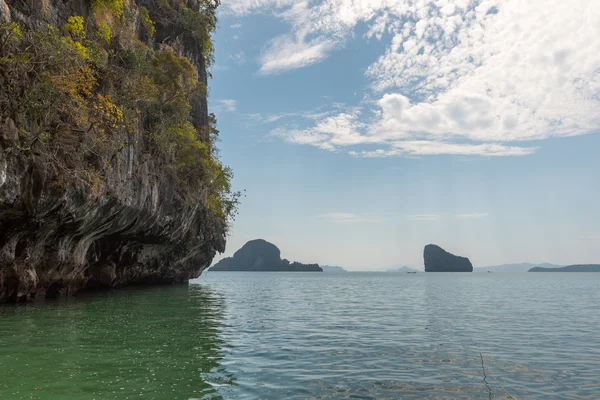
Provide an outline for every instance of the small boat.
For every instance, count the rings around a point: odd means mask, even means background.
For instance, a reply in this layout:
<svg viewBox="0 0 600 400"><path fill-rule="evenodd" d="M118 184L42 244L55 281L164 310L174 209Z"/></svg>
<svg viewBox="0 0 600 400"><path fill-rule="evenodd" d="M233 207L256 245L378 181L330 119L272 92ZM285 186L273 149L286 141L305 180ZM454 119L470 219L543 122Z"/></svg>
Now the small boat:
<svg viewBox="0 0 600 400"><path fill-rule="evenodd" d="M408 274L415 274L418 272L416 271L407 271Z"/></svg>

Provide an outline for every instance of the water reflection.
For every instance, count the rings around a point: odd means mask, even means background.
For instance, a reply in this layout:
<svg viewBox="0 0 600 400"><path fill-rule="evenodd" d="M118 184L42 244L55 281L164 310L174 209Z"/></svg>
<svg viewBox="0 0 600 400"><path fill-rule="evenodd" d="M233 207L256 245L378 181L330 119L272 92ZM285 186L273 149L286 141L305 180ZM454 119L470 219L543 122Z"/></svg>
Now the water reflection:
<svg viewBox="0 0 600 400"><path fill-rule="evenodd" d="M82 296L72 300L35 305L0 307L0 369L3 375L0 384L0 398L22 399L127 399L131 398L166 399L222 399L235 383L235 378L222 367L223 351L227 344L219 337L219 328L222 323L224 311L224 299L204 285L192 285L138 289L128 289Z"/></svg>

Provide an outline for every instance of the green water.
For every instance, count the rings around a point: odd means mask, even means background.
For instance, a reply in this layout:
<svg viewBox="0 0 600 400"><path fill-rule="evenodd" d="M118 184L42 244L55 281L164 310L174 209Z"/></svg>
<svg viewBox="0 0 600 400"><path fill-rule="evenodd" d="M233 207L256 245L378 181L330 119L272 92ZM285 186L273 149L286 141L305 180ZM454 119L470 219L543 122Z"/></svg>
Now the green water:
<svg viewBox="0 0 600 400"><path fill-rule="evenodd" d="M130 289L96 293L69 300L35 305L0 306L0 399L81 400L131 399L158 400L228 399L244 400L433 399L508 399L500 384L518 399L600 399L600 274L586 273L487 274L283 273L208 273L188 286Z"/></svg>
<svg viewBox="0 0 600 400"><path fill-rule="evenodd" d="M223 398L214 394L219 385L232 385L232 380L220 367L222 341L218 337L217 331L221 318L222 300L208 289L197 285L114 291L84 296L71 300L24 306L4 306L0 308L0 399L164 399Z"/></svg>

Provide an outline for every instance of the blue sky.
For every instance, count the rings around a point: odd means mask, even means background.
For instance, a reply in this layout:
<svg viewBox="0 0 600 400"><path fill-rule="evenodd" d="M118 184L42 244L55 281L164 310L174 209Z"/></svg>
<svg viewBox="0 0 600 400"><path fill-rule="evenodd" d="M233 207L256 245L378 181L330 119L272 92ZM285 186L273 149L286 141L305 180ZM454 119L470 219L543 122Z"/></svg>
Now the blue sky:
<svg viewBox="0 0 600 400"><path fill-rule="evenodd" d="M333 265L357 270L382 269L398 265L422 267L422 246L433 242L452 252L469 257L476 267L515 262L600 263L600 134L600 9L593 0L561 1L384 0L356 1L223 0L215 41L216 59L210 84L209 108L216 113L221 136L220 150L223 162L235 169L234 187L246 191L223 256L229 256L248 240L261 237L276 244L287 259Z"/></svg>

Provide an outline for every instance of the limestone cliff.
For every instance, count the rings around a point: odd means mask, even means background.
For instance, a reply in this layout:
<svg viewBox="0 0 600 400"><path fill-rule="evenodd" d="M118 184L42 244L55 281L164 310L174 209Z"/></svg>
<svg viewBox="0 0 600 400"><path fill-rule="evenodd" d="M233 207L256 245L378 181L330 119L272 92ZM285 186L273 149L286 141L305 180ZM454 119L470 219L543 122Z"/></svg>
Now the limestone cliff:
<svg viewBox="0 0 600 400"><path fill-rule="evenodd" d="M81 289L139 284L182 283L196 277L210 264L217 251L224 252L228 217L236 204L229 190L230 172L217 161L211 139L216 133L207 109L206 68L212 56L209 33L214 29L214 2L198 0L179 1L131 0L44 0L35 5L15 0L0 0L0 133L0 302L24 301L69 295Z"/></svg>
<svg viewBox="0 0 600 400"><path fill-rule="evenodd" d="M472 272L473 268L471 263L468 258L456 256L433 244L430 244L424 247L424 266L426 272Z"/></svg>

